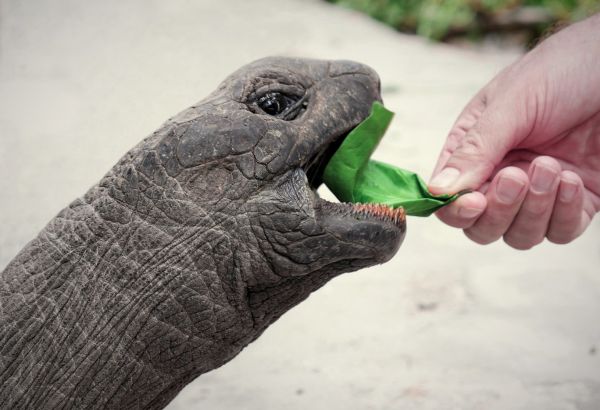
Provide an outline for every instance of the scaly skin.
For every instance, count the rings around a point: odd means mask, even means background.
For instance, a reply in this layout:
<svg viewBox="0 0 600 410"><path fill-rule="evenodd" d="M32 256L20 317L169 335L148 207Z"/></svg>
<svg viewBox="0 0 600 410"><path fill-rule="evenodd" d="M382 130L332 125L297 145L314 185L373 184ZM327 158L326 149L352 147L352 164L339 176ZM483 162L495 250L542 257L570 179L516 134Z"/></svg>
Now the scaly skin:
<svg viewBox="0 0 600 410"><path fill-rule="evenodd" d="M21 409L90 408L163 408L184 386L199 375L228 362L281 315L336 275L389 260L399 247L405 232L403 219L394 223L378 214L319 199L304 175L310 161L367 116L372 102L380 98L378 78L372 70L357 63L271 58L247 65L226 79L210 97L177 115L126 154L99 183L57 215L0 273L0 408ZM305 104L294 119L271 116L262 111L256 101L268 91L304 97Z"/></svg>

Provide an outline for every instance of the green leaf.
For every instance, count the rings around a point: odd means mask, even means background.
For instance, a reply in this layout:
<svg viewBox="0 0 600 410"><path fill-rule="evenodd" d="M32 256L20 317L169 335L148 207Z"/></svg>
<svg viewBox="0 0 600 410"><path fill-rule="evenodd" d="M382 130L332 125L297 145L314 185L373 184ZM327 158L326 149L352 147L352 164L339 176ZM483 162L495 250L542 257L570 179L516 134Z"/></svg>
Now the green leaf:
<svg viewBox="0 0 600 410"><path fill-rule="evenodd" d="M403 207L408 215L421 216L428 216L440 208L454 201L461 194L447 195L434 195L430 193L422 179L415 173L395 167L391 165L369 159L389 126L394 114L376 101L372 107L370 115L353 130L349 133L324 170L323 178L325 183L339 200L345 202L372 203L382 203L394 208Z"/></svg>

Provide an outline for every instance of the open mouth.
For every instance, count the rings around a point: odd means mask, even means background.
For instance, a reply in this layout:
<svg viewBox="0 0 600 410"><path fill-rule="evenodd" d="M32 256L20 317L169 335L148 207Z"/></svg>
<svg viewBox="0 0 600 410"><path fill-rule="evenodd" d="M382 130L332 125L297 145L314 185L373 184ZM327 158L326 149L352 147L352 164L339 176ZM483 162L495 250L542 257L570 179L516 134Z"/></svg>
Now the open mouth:
<svg viewBox="0 0 600 410"><path fill-rule="evenodd" d="M347 216L357 220L377 221L394 224L397 228L404 232L406 227L406 214L403 208L393 208L383 204L343 203L327 201L319 197L317 190L323 182L323 177L324 171L332 157L352 130L352 128L336 137L323 149L318 152L303 166L308 182L310 188L319 202L321 209L331 212L341 216Z"/></svg>
<svg viewBox="0 0 600 410"><path fill-rule="evenodd" d="M323 182L323 174L327 165L335 153L351 130L350 130L333 139L326 148L315 154L307 163L303 168L304 168L310 188L315 191L320 187Z"/></svg>

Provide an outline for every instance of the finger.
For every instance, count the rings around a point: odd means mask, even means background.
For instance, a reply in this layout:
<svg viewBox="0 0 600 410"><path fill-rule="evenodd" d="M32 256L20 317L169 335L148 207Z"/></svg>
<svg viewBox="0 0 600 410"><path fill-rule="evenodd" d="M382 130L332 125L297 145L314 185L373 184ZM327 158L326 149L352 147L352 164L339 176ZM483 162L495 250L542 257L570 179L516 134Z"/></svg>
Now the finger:
<svg viewBox="0 0 600 410"><path fill-rule="evenodd" d="M527 189L529 182L527 174L521 169L514 167L508 167L503 169L495 176L490 185L486 194L486 197L488 205L485 211L477 221L472 226L465 230L465 234L472 240L481 244L487 244L495 241L504 235L511 225L515 217L518 213L522 203L527 194Z"/></svg>
<svg viewBox="0 0 600 410"><path fill-rule="evenodd" d="M429 188L432 193L436 194L457 192L464 189L476 189L489 179L497 165L501 162L504 156L518 143L520 136L518 122L521 117L518 112L513 112L515 108L513 104L502 103L501 106L488 108L483 112L478 120L459 141L452 141L457 146L453 148L449 141L445 152L441 153L445 161L442 169L432 179L429 184Z"/></svg>
<svg viewBox="0 0 600 410"><path fill-rule="evenodd" d="M568 243L579 236L583 231L585 227L585 215L583 211L584 197L584 188L582 180L576 173L569 171L561 171L560 180L557 197L552 214L548 231L546 235L551 242L562 244Z"/></svg>
<svg viewBox="0 0 600 410"><path fill-rule="evenodd" d="M472 225L486 208L487 202L485 196L479 192L473 192L461 196L456 201L445 207L440 209L436 214L443 222L453 227L464 229Z"/></svg>
<svg viewBox="0 0 600 410"><path fill-rule="evenodd" d="M547 233L560 180L561 166L556 160L550 157L538 157L532 163L529 170L529 177L530 183L527 195L513 223L504 236L504 241L512 247L522 250L528 249L542 242Z"/></svg>

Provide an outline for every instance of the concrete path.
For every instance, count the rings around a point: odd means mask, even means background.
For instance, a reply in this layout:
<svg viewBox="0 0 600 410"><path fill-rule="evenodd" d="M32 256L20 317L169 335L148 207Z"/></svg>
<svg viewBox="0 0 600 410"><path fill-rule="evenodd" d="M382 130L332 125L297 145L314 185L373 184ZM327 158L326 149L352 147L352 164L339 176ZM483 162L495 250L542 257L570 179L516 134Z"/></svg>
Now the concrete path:
<svg viewBox="0 0 600 410"><path fill-rule="evenodd" d="M353 59L372 65L382 76L386 105L398 114L376 157L428 175L447 131L466 101L502 67L515 58L515 52L459 50L396 33L363 16L315 0L133 1L82 2L75 0L0 0L0 266L4 266L59 210L99 179L126 150L159 126L165 119L208 94L228 73L251 60L270 54ZM409 236L396 258L384 265L338 278L282 318L231 363L194 381L168 408L172 409L488 409L600 409L600 225L598 220L579 241L566 247L546 244L528 252L517 252L500 243L484 247L473 245L459 231L446 227L434 218L409 220Z"/></svg>

